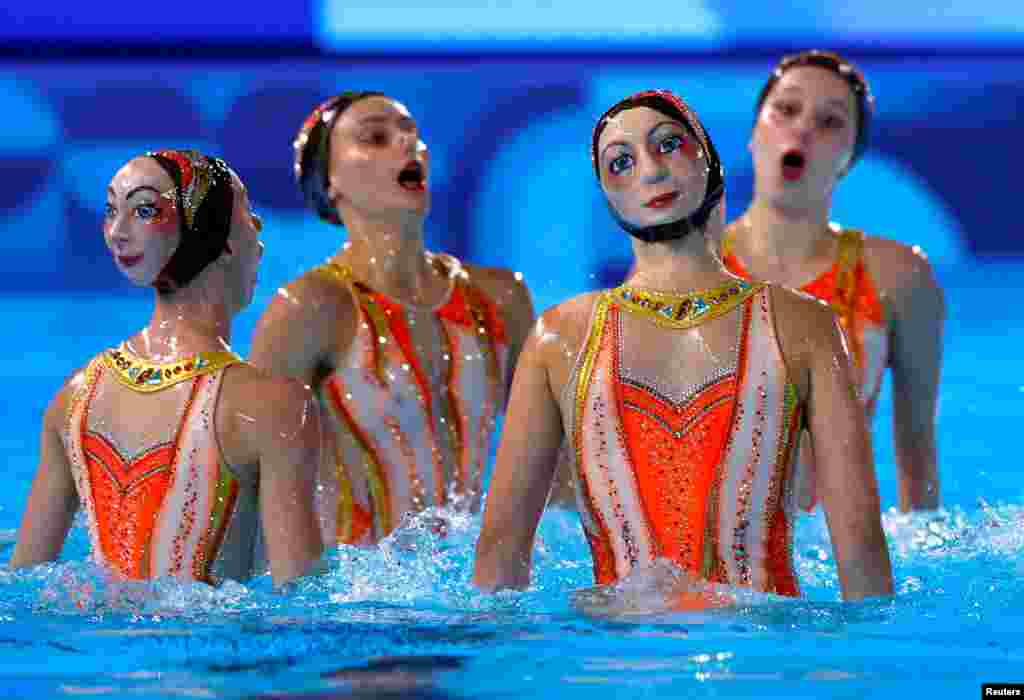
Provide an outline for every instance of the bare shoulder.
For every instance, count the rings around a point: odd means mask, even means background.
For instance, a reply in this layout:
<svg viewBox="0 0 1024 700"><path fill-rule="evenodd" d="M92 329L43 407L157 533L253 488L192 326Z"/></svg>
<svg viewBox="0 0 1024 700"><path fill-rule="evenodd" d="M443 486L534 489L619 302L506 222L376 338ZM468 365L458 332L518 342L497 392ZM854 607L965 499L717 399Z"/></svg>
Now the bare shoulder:
<svg viewBox="0 0 1024 700"><path fill-rule="evenodd" d="M93 363L90 362L73 370L64 380L58 390L51 399L44 414L44 427L60 432L63 428L67 413L71 406L72 398L86 387L88 380L88 372Z"/></svg>
<svg viewBox="0 0 1024 700"><path fill-rule="evenodd" d="M226 460L235 465L253 464L268 451L286 442L316 442L319 438L319 416L316 401L311 390L298 380L275 375L248 363L239 363L228 368L225 372L216 419Z"/></svg>
<svg viewBox="0 0 1024 700"><path fill-rule="evenodd" d="M578 295L547 309L538 319L532 332L539 349L544 352L555 352L562 358L568 352L573 358L586 340L595 306L604 291L595 291Z"/></svg>
<svg viewBox="0 0 1024 700"><path fill-rule="evenodd" d="M229 368L226 372L222 389L221 405L243 426L250 423L263 426L282 426L293 423L302 417L313 397L311 389L298 380L272 373L248 363L243 362Z"/></svg>
<svg viewBox="0 0 1024 700"><path fill-rule="evenodd" d="M302 276L279 289L259 320L254 333L250 358L253 363L281 374L299 377L311 382L319 366L327 364L332 353L344 351L356 328L358 312L346 280L339 274L332 274L336 268L324 266L310 270Z"/></svg>
<svg viewBox="0 0 1024 700"><path fill-rule="evenodd" d="M355 308L350 294L342 279L319 267L312 269L278 289L260 321L261 325L275 322L290 325L297 323L315 322L321 319L337 319L340 314L351 313Z"/></svg>
<svg viewBox="0 0 1024 700"><path fill-rule="evenodd" d="M866 236L864 243L864 258L869 271L883 291L892 293L902 290L924 286L929 287L938 287L933 270L926 253L920 246L910 245L894 240L878 236Z"/></svg>
<svg viewBox="0 0 1024 700"><path fill-rule="evenodd" d="M837 317L829 305L823 301L805 293L778 285L769 285L778 338L787 366L797 380L805 374L804 370L810 368L815 358L831 357L838 353L845 353L844 344Z"/></svg>
<svg viewBox="0 0 1024 700"><path fill-rule="evenodd" d="M835 315L828 303L802 291L780 285L771 284L767 285L771 298L772 304L776 317L776 325L780 327L780 333L783 326L796 328L805 327L809 330L830 328L834 321Z"/></svg>
<svg viewBox="0 0 1024 700"><path fill-rule="evenodd" d="M522 306L531 304L528 290L522 274L506 268L481 266L469 263L461 263L461 267L466 273L471 281L479 287L489 298L500 306Z"/></svg>

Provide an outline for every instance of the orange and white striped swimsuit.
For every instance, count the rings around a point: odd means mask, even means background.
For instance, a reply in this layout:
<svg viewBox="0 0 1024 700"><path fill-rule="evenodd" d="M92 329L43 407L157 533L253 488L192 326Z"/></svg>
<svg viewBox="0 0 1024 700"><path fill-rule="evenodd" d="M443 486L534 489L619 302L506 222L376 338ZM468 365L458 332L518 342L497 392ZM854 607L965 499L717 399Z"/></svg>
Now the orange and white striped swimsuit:
<svg viewBox="0 0 1024 700"><path fill-rule="evenodd" d="M245 580L254 574L258 525L257 485L254 478L244 479L224 463L215 434L214 416L225 368L242 361L231 352L203 353L176 363L156 365L135 356L123 345L95 357L84 370L84 379L70 402L63 438L81 504L85 511L94 559L127 579L170 577L216 583L225 578ZM121 444L135 444L127 453Z"/></svg>
<svg viewBox="0 0 1024 700"><path fill-rule="evenodd" d="M484 472L497 415L503 400L508 347L504 326L494 303L474 284L466 270L451 256L431 255L432 264L450 281L449 291L443 302L428 312L439 341L434 349L441 361L431 363L437 376L428 377L410 334L411 311L401 303L353 279L349 270L332 262L312 271L348 288L358 306L360 323L346 359L320 382L318 391L333 429L338 480L337 531L339 543L368 543L388 535L407 513L415 513L432 506L452 505L474 511L479 507Z"/></svg>
<svg viewBox="0 0 1024 700"><path fill-rule="evenodd" d="M576 478L581 517L593 558L595 578L598 584L615 582L637 567L665 557L701 580L744 586L790 596L799 595L791 554L792 464L797 435L802 426L802 406L788 377L775 333L768 287L738 280L716 289L678 297L623 286L603 293L596 302L589 333L561 399L563 414L569 417L572 468ZM661 381L634 368L672 345L671 335L683 330L730 322L739 325L733 361L690 385L673 380L674 371ZM712 352L668 358L682 366L698 363ZM637 337L658 332L641 347Z"/></svg>
<svg viewBox="0 0 1024 700"><path fill-rule="evenodd" d="M838 238L838 249L836 261L830 269L812 281L802 286L800 290L829 304L837 314L847 339L860 381L861 398L870 417L880 392L885 369L888 363L889 341L885 308L863 260L864 233L854 229L842 229L831 223L830 228ZM723 239L721 250L723 263L734 274L747 279L753 278L732 250L732 228Z"/></svg>

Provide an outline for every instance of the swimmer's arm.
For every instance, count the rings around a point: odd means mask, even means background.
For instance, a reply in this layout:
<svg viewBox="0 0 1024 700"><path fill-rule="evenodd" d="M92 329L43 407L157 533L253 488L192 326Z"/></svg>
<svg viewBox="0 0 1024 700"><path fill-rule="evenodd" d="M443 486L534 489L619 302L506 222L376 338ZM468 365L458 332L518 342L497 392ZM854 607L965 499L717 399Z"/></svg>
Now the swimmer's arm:
<svg viewBox="0 0 1024 700"><path fill-rule="evenodd" d="M259 321L254 335L251 358L253 364L273 374L294 378L316 391L324 373L332 368L333 354L344 355L356 330L357 310L349 292L312 275L307 275L279 290ZM335 435L324 424L323 439L323 454L316 507L320 517L324 542L334 543L337 538L338 518L337 506L341 485L338 479L338 470L345 467L335 464ZM365 513L372 513L365 473L353 468L346 475L352 490L353 501ZM350 543L371 543L374 534L370 527L363 536Z"/></svg>
<svg viewBox="0 0 1024 700"><path fill-rule="evenodd" d="M315 572L323 550L320 527L314 507L314 495L321 456L321 429L318 404L309 390L292 381L274 380L273 400L263 404L249 434L257 449L259 464L259 498L262 527L273 581L279 586L297 577Z"/></svg>
<svg viewBox="0 0 1024 700"><path fill-rule="evenodd" d="M312 387L339 330L353 331L355 327L353 310L335 309L338 305L318 288L318 283L308 278L301 278L278 291L258 321L254 333L249 360L252 364L273 374L297 379L306 385Z"/></svg>
<svg viewBox="0 0 1024 700"><path fill-rule="evenodd" d="M497 308L505 327L505 332L508 345L508 357L505 370L504 384L505 396L510 396L512 382L517 361L535 320L535 313L530 293L521 275L510 270L497 268L482 268L471 266L471 272Z"/></svg>
<svg viewBox="0 0 1024 700"><path fill-rule="evenodd" d="M939 480L936 442L937 401L942 357L942 340L945 309L943 294L926 259L916 252L906 251L906 256L914 256L906 262L907 270L901 288L891 293L892 322L890 363L893 381L893 438L899 477L899 507L903 511L939 508L940 503Z"/></svg>
<svg viewBox="0 0 1024 700"><path fill-rule="evenodd" d="M61 437L61 433L67 393L65 388L51 403L45 415L41 435L40 463L31 488L14 551L8 565L11 569L31 566L57 559L59 555L79 504L74 480Z"/></svg>
<svg viewBox="0 0 1024 700"><path fill-rule="evenodd" d="M526 588L530 581L531 555L535 533L551 486L563 433L560 412L551 385L544 357L539 323L537 329L527 340L515 371L503 436L498 449L493 475L486 502L482 528L476 551L474 582L481 589L491 591L508 588Z"/></svg>
<svg viewBox="0 0 1024 700"><path fill-rule="evenodd" d="M865 413L856 393L851 361L837 320L827 308L819 307L809 317L804 331L809 339L805 363L809 370L808 425L811 434L817 474L817 487L830 532L843 598L848 601L893 594L891 567L886 539L881 524L879 499L871 446Z"/></svg>
<svg viewBox="0 0 1024 700"><path fill-rule="evenodd" d="M511 396L511 388L514 378L515 368L531 329L535 322L535 313L530 293L522 279L510 273L506 288L505 301L500 303L505 303L506 334L509 342L509 351L506 372L506 395Z"/></svg>

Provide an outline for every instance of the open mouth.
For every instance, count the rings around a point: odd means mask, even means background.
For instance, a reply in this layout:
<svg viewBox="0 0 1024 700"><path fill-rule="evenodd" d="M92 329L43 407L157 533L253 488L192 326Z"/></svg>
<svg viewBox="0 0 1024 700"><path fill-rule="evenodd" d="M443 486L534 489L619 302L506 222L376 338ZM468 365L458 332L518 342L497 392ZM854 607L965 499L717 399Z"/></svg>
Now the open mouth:
<svg viewBox="0 0 1024 700"><path fill-rule="evenodd" d="M140 255L130 256L117 256L118 261L123 267L128 268L132 267L136 265L142 261L144 255Z"/></svg>
<svg viewBox="0 0 1024 700"><path fill-rule="evenodd" d="M672 205L681 194L677 191L673 191L668 193L657 196L648 201L645 205L645 207L658 209L667 207Z"/></svg>
<svg viewBox="0 0 1024 700"><path fill-rule="evenodd" d="M410 161L400 172L397 179L399 186L406 190L416 192L423 192L425 189L425 175L423 167L418 161Z"/></svg>
<svg viewBox="0 0 1024 700"><path fill-rule="evenodd" d="M782 158L781 165L783 178L789 181L799 180L802 176L804 172L806 163L804 155L799 151L796 150L786 151Z"/></svg>

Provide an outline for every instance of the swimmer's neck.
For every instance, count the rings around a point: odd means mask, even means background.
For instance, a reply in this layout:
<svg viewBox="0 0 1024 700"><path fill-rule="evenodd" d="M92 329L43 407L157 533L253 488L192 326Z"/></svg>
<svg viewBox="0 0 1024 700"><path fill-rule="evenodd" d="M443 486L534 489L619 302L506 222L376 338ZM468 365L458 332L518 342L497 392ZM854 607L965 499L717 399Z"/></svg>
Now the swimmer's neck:
<svg viewBox="0 0 1024 700"><path fill-rule="evenodd" d="M346 221L349 238L331 260L348 267L354 278L385 294L402 299L417 300L430 296L431 288L438 285L437 275L427 258L423 237L422 218L407 220L401 223L360 221L353 226Z"/></svg>
<svg viewBox="0 0 1024 700"><path fill-rule="evenodd" d="M222 294L218 298L207 290L196 288L202 285L190 285L171 294L157 294L154 312L147 326L128 340L129 350L152 362L169 362L201 352L230 351L231 317L227 303Z"/></svg>
<svg viewBox="0 0 1024 700"><path fill-rule="evenodd" d="M807 260L821 255L824 248L831 249L832 236L828 227L830 207L826 204L797 208L771 202L765 198L755 197L750 206L732 228L732 243L734 251L744 258L781 261Z"/></svg>
<svg viewBox="0 0 1024 700"><path fill-rule="evenodd" d="M634 286L667 292L676 291L681 292L718 286L733 278L729 276L709 249L708 240L717 240L720 235L720 226L707 233L695 231L681 239L656 243L647 243L634 239L633 244L635 263L626 283Z"/></svg>

